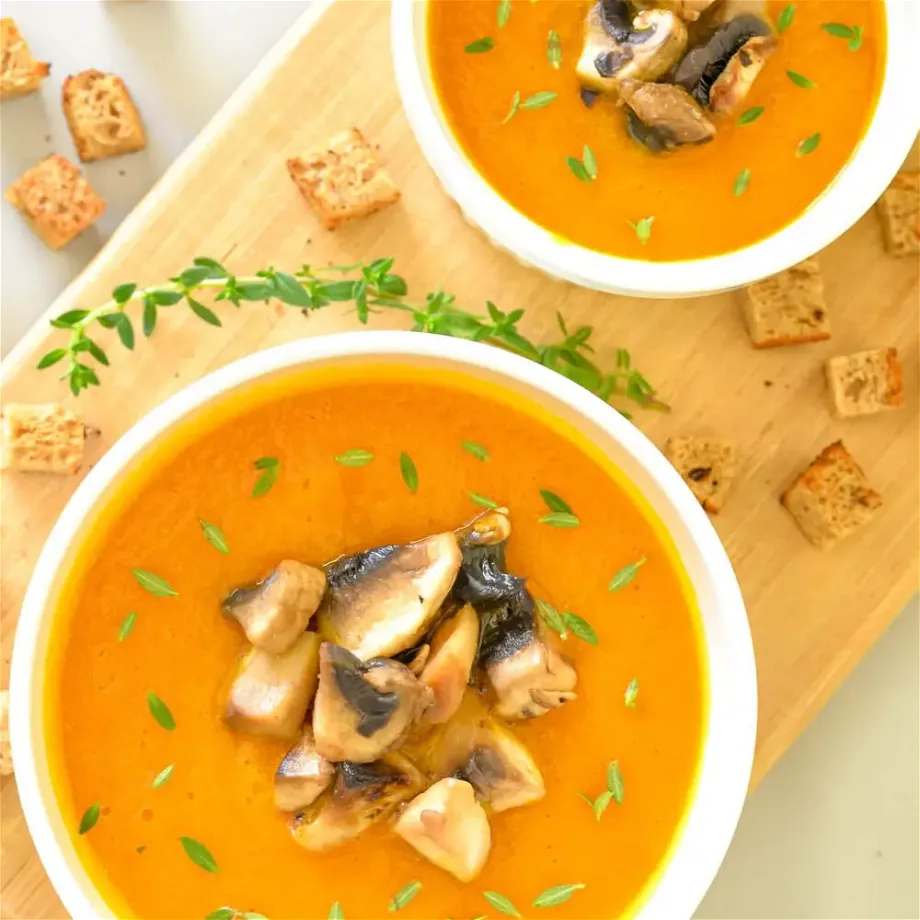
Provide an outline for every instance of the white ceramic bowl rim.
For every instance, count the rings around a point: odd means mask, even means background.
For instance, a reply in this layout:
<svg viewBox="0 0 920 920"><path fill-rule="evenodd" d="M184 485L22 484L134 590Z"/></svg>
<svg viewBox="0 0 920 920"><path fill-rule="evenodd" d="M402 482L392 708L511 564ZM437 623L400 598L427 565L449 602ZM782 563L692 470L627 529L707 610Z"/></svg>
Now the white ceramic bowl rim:
<svg viewBox="0 0 920 920"><path fill-rule="evenodd" d="M347 358L398 364L415 359L437 361L475 375L478 371L526 388L569 410L610 439L661 489L662 500L675 515L673 531L682 530L704 571L693 583L699 594L704 588L719 619L719 655L714 657L711 636L706 637L711 689L708 727L696 789L676 845L638 915L641 920L674 920L691 915L712 881L730 842L746 795L753 758L757 715L757 687L752 641L739 587L726 554L709 520L675 470L649 439L617 412L574 383L533 362L492 347L462 340L404 332L366 331L301 340L250 355L204 377L168 399L129 430L85 477L57 521L39 558L23 602L15 640L11 674L11 733L18 787L28 826L45 868L62 902L73 917L112 916L100 908L99 896L81 867L61 823L42 757L44 731L38 708L42 698L41 633L47 610L74 539L108 487L142 450L196 409L242 385L279 372Z"/></svg>
<svg viewBox="0 0 920 920"><path fill-rule="evenodd" d="M603 254L557 238L516 210L485 181L466 158L445 121L431 89L424 35L418 34L425 14L418 0L393 0L391 25L393 62L404 109L422 152L444 188L476 226L523 261L550 274L593 289L636 296L657 297L687 296L736 288L784 270L823 249L858 220L873 205L903 163L920 127L917 87L920 83L920 4L912 0L886 0L887 60L883 87L868 130L848 163L816 202L788 226L756 244L716 257L674 262L646 262Z"/></svg>

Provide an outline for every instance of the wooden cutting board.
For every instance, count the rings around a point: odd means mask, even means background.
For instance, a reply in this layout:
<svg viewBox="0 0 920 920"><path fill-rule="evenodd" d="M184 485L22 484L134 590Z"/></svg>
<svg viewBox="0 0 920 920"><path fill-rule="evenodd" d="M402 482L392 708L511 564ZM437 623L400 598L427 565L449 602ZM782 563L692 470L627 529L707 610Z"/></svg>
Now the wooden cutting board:
<svg viewBox="0 0 920 920"><path fill-rule="evenodd" d="M659 445L676 432L705 433L735 439L740 453L740 472L726 509L714 522L734 562L746 600L758 659L760 706L755 783L766 773L916 591L918 582L918 263L886 257L873 212L820 256L834 332L830 343L754 352L744 331L737 293L679 302L615 298L549 280L493 248L446 197L420 154L401 109L389 57L387 3L349 2L310 10L131 215L89 268L53 305L47 315L96 306L121 282L160 283L201 255L215 257L241 275L266 267L288 268L393 256L415 299L442 286L467 307L480 309L488 298L506 309L527 308L523 330L540 341L555 335L557 309L573 324L593 323L599 357L609 362L615 346L623 346L674 409L669 415L637 412L636 423ZM255 350L303 337L359 327L346 305L335 305L307 319L296 309L250 304L237 311L221 303L222 330L207 326L180 306L163 313L154 336L129 353L119 347L112 332L103 333L113 366L101 370L102 387L83 394L76 403L87 422L102 431L88 442L89 466L131 425L166 397L207 372ZM380 146L380 156L404 193L402 204L335 232L324 232L288 178L284 160L354 123ZM777 499L783 488L825 445L842 437L885 500L885 507L869 527L831 552L821 554L805 541ZM7 683L11 644L21 599L44 538L80 479L4 472L2 485L2 686ZM887 344L897 346L905 364L906 407L896 412L856 421L835 421L828 412L822 362L831 355ZM57 918L66 916L38 862L22 817L13 778L3 778L0 805L0 911L5 918ZM63 336L41 321L0 368L3 402L73 401L54 371L36 371L36 360ZM375 328L394 323L392 315L372 318Z"/></svg>

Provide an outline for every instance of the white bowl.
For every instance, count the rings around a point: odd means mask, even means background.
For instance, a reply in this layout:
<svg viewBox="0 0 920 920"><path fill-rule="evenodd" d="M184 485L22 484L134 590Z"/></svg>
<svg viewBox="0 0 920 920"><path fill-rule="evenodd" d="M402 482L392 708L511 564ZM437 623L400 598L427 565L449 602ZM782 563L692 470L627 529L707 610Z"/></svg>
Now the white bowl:
<svg viewBox="0 0 920 920"><path fill-rule="evenodd" d="M915 0L886 0L887 59L882 90L868 130L851 158L825 192L793 223L756 244L716 257L670 262L647 262L603 254L558 238L515 209L488 184L469 161L446 122L431 79L426 40L427 3L416 0L393 0L391 25L392 57L403 106L417 141L448 195L456 201L468 219L486 233L494 244L513 253L523 263L582 286L613 293L646 297L686 297L736 288L784 270L824 248L856 222L880 196L902 164L920 128L920 4Z"/></svg>
<svg viewBox="0 0 920 920"><path fill-rule="evenodd" d="M88 474L57 521L38 560L23 603L15 640L11 679L11 732L18 787L28 826L49 877L68 911L77 918L113 916L81 866L59 812L49 774L43 719L46 687L45 670L56 598L83 535L112 492L112 487L170 430L231 392L283 373L321 367L386 363L452 370L514 392L554 414L565 425L593 443L621 471L670 538L696 594L703 626L709 697L700 770L685 819L664 866L645 892L638 915L643 920L679 920L692 914L715 875L732 837L746 794L753 757L757 715L756 674L751 637L740 591L723 547L706 516L684 482L655 446L620 414L576 384L533 362L488 346L455 339L403 332L360 332L304 340L253 354L196 382L169 399L126 433Z"/></svg>

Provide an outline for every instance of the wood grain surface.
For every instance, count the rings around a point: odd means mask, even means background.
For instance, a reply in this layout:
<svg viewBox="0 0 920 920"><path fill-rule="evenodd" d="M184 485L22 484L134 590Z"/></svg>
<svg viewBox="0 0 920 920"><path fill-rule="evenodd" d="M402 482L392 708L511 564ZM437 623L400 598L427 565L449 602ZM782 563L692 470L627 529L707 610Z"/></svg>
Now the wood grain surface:
<svg viewBox="0 0 920 920"><path fill-rule="evenodd" d="M351 2L333 5L312 28L311 12L289 34L133 213L89 268L54 304L47 315L99 305L119 282L158 283L203 254L219 259L240 275L271 265L284 268L394 256L414 298L442 286L467 307L481 307L488 297L506 309L527 308L523 329L535 338L554 336L557 309L573 324L592 323L602 359L623 345L673 408L671 414L640 413L635 421L659 446L674 432L700 433L732 438L741 454L738 478L724 511L714 522L737 570L748 609L759 665L760 719L754 782L763 777L918 588L918 263L886 257L874 212L820 255L833 327L831 342L761 352L750 348L737 293L684 301L646 301L611 297L550 280L492 247L446 197L420 154L401 109L389 59L387 3ZM253 351L297 338L358 327L346 305L335 305L307 319L296 309L250 304L239 310L219 304L224 327L215 330L181 307L163 311L155 335L129 353L118 347L114 332L103 332L113 367L101 369L102 384L76 401L88 424L102 429L88 444L88 468L126 429L166 397L207 372ZM285 160L353 123L379 146L381 158L404 193L401 204L330 234L323 231L286 174ZM777 499L784 487L827 443L842 437L886 502L870 526L832 551L822 554L805 541ZM4 472L2 476L2 673L4 687L21 598L44 539L80 479ZM854 421L836 421L829 414L823 372L825 358L871 346L897 346L905 365L906 406L898 411ZM34 854L11 777L3 779L0 803L0 914L9 918L58 918L66 916ZM73 401L54 371L36 371L35 362L63 335L41 322L1 366L3 402ZM395 320L386 315L371 320L379 328Z"/></svg>

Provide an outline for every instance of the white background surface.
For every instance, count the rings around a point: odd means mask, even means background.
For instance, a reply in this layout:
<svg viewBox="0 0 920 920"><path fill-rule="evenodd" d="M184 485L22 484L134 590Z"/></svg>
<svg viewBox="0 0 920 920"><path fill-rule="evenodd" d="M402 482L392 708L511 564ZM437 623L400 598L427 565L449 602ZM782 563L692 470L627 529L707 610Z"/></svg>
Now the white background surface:
<svg viewBox="0 0 920 920"><path fill-rule="evenodd" d="M845 918L906 920L920 915L920 618L916 598L847 683L750 799L728 858L698 917L743 920ZM89 67L114 71L126 80L148 129L149 148L141 153L88 165L86 172L109 208L96 227L56 254L46 249L7 203L2 204L0 346L5 354L97 251L102 243L308 4L299 0L146 0L23 0L2 4L2 15L14 17L38 58L52 61L52 73L40 93L1 105L2 188L39 158L53 151L77 159L58 102L63 77Z"/></svg>

